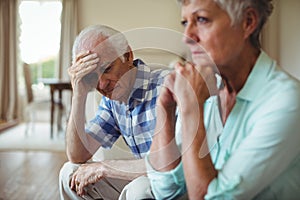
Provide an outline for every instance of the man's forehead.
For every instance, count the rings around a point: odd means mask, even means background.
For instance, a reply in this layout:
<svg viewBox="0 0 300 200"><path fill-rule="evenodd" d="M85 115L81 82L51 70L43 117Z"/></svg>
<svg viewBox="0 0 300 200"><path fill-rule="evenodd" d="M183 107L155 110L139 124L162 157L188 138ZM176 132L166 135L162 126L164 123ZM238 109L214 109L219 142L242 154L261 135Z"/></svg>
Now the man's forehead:
<svg viewBox="0 0 300 200"><path fill-rule="evenodd" d="M108 37L100 35L97 35L99 36L95 39L96 38L90 38L91 41L90 41L93 45L92 44L93 48L97 47L97 46L102 44L103 42L103 45L106 45L105 41L109 38Z"/></svg>
<svg viewBox="0 0 300 200"><path fill-rule="evenodd" d="M110 39L104 39L100 41L97 41L93 49L90 49L91 52L96 53L100 58L100 63L103 62L112 62L118 58L120 56L117 53L117 52L114 47L109 40Z"/></svg>
<svg viewBox="0 0 300 200"><path fill-rule="evenodd" d="M89 46L91 46L91 49L88 49L94 52L99 51L103 51L107 48L110 48L112 46L107 37L98 37L97 40L89 41L93 44Z"/></svg>

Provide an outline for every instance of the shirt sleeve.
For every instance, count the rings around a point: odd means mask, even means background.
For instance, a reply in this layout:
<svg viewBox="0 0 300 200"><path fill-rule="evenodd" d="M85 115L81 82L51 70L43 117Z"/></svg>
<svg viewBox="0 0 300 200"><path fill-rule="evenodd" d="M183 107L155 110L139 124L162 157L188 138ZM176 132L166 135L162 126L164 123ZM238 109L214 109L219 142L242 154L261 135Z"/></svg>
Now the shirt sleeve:
<svg viewBox="0 0 300 200"><path fill-rule="evenodd" d="M286 92L283 94L275 97L271 97L273 103L265 106L261 111L254 110L255 114L252 124L248 121L249 125L249 130L243 130L249 133L242 141L235 150L224 157L224 164L218 171L218 175L209 185L205 199L252 199L258 194L262 192L267 188L272 186L273 183L279 184L282 190L291 190L290 184L276 179L286 172L299 155L300 127L300 109L299 100L300 96L293 95L293 93ZM232 142L230 148L234 148L234 142Z"/></svg>
<svg viewBox="0 0 300 200"><path fill-rule="evenodd" d="M111 101L105 97L102 97L98 110L95 116L88 124L85 130L89 134L100 143L103 148L111 148L114 143L118 138L120 135L119 127L117 125L114 117L112 108Z"/></svg>
<svg viewBox="0 0 300 200"><path fill-rule="evenodd" d="M160 200L161 199L175 199L181 196L187 192L185 182L183 169L182 162L175 168L173 170L166 172L161 172L157 171L154 169L149 161L149 152L146 156L145 159L147 171L147 174L149 178L151 186L152 191L156 199ZM178 148L181 152L181 118L178 108L176 111L176 122L175 137Z"/></svg>
<svg viewBox="0 0 300 200"><path fill-rule="evenodd" d="M166 172L160 172L155 170L151 165L149 161L149 154L147 154L145 158L146 166L147 170L147 174L149 178L151 186L152 191L156 199L160 200L161 199L175 199L186 193L186 189L183 171L183 167L181 161L180 163L176 168L170 171Z"/></svg>

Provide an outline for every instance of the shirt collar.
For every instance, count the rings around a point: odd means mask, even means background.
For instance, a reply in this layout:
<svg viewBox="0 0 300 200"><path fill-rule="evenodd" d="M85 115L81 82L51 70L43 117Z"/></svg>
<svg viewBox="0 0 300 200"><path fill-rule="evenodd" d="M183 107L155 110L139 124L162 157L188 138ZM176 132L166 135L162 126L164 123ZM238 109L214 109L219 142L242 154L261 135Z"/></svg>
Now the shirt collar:
<svg viewBox="0 0 300 200"><path fill-rule="evenodd" d="M263 51L262 50L251 72L248 77L244 86L238 94L237 97L238 98L250 101L254 100L257 95L258 90L262 87L267 80L266 78L274 63L274 61L270 59L267 54Z"/></svg>
<svg viewBox="0 0 300 200"><path fill-rule="evenodd" d="M136 59L133 63L137 68L136 78L130 97L129 102L132 100L142 101L145 99L148 87L149 87L151 69L141 60L140 59Z"/></svg>

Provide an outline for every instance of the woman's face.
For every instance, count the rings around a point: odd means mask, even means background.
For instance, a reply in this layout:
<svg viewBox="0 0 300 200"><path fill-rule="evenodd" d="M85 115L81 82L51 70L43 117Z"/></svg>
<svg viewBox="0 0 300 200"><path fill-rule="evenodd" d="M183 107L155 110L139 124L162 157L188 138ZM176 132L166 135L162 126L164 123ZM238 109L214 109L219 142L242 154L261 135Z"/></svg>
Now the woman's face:
<svg viewBox="0 0 300 200"><path fill-rule="evenodd" d="M228 14L223 10L212 0L195 0L188 4L182 6L182 23L184 27L184 32L185 36L183 40L189 46L192 56L193 62L196 64L203 64L203 59L207 59L207 55L209 56L221 71L223 66L227 66L233 63L236 63L239 54L243 49L245 40L242 25L231 26L231 20Z"/></svg>

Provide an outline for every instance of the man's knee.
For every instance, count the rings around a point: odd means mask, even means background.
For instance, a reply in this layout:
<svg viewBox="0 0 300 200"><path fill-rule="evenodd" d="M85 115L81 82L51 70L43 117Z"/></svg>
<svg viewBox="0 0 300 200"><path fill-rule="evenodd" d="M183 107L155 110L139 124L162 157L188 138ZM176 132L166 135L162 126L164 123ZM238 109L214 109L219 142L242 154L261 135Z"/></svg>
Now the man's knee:
<svg viewBox="0 0 300 200"><path fill-rule="evenodd" d="M132 200L149 199L154 199L154 197L151 191L151 188L150 183L148 178L144 176L143 176L135 179L127 185L124 188L121 194L120 199L128 199Z"/></svg>
<svg viewBox="0 0 300 200"><path fill-rule="evenodd" d="M70 187L70 180L73 174L78 168L81 165L70 163L72 162L66 162L61 169L59 175L59 187L60 199L62 200L77 199L81 199Z"/></svg>
<svg viewBox="0 0 300 200"><path fill-rule="evenodd" d="M79 165L77 164L72 163L70 162L66 162L62 167L59 173L59 182L62 183L69 183L70 180L74 172L78 169Z"/></svg>

